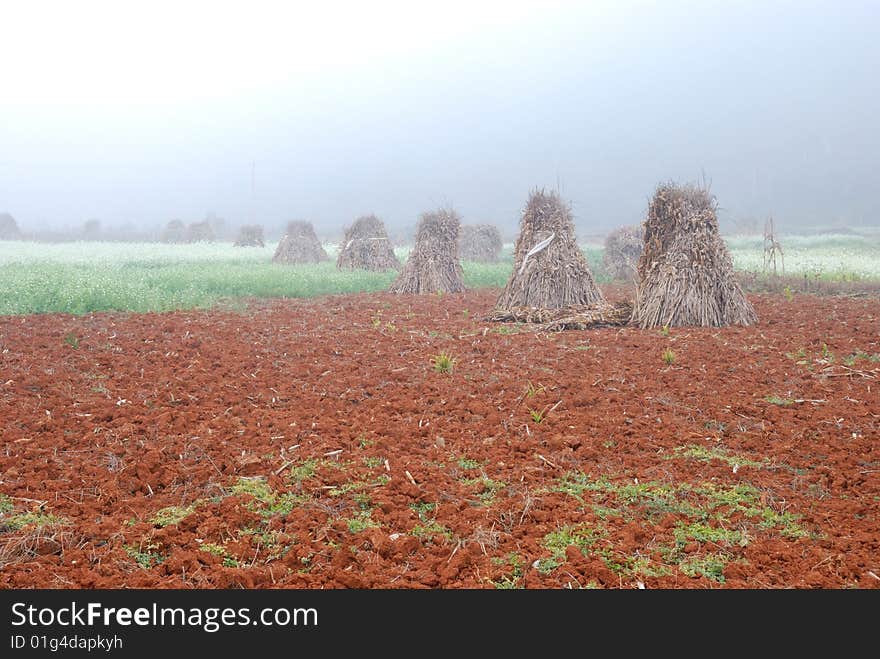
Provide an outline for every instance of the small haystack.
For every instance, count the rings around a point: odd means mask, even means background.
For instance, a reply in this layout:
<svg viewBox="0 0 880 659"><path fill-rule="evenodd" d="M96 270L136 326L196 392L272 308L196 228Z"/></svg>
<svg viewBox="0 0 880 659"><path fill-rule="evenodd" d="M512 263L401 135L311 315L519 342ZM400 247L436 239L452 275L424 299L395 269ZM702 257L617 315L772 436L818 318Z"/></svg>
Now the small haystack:
<svg viewBox="0 0 880 659"><path fill-rule="evenodd" d="M346 230L341 249L337 259L337 269L358 269L375 271L400 270L401 265L393 250L383 222L374 215L369 215L358 218L353 225Z"/></svg>
<svg viewBox="0 0 880 659"><path fill-rule="evenodd" d="M225 219L216 215L213 211L207 211L204 221L209 224L215 240L226 238L228 234L228 226Z"/></svg>
<svg viewBox="0 0 880 659"><path fill-rule="evenodd" d="M315 263L330 260L316 235L312 223L304 221L292 221L288 223L286 233L278 245L272 260L277 263L290 264L302 264Z"/></svg>
<svg viewBox="0 0 880 659"><path fill-rule="evenodd" d="M576 241L573 221L570 209L555 192L536 191L532 192L522 215L519 234L514 249L514 271L496 303L496 311L527 308L536 309L561 309L571 307L604 306L604 299L594 280L589 266Z"/></svg>
<svg viewBox="0 0 880 659"><path fill-rule="evenodd" d="M461 259L485 263L498 263L503 245L501 234L497 227L487 224L479 224L477 225L463 225L461 234L460 247Z"/></svg>
<svg viewBox="0 0 880 659"><path fill-rule="evenodd" d="M0 240L18 240L22 238L21 233L17 223L13 216L7 213L0 213Z"/></svg>
<svg viewBox="0 0 880 659"><path fill-rule="evenodd" d="M441 209L436 212L423 213L416 231L415 243L406 263L397 279L390 285L389 292L401 294L432 294L440 292L452 293L464 291L463 274L459 258L459 244L460 218L453 209Z"/></svg>
<svg viewBox="0 0 880 659"><path fill-rule="evenodd" d="M639 279L631 322L643 328L690 325L702 326L749 325L757 321L756 313L735 278L731 257L719 233L715 200L708 190L694 185L681 186L670 182L659 185L649 206L644 226L644 250L638 264Z"/></svg>
<svg viewBox="0 0 880 659"><path fill-rule="evenodd" d="M606 271L612 278L620 280L636 280L638 261L642 253L644 240L641 226L622 226L612 231L605 239L604 246L603 265Z"/></svg>
<svg viewBox="0 0 880 659"><path fill-rule="evenodd" d="M211 242L215 241L215 234L212 226L210 222L206 220L204 221L191 223L187 228L185 242L189 243L204 242Z"/></svg>
<svg viewBox="0 0 880 659"><path fill-rule="evenodd" d="M183 243L186 238L186 226L180 219L171 219L166 225L161 234L160 238L161 242L168 243Z"/></svg>
<svg viewBox="0 0 880 659"><path fill-rule="evenodd" d="M265 247L263 227L260 225L244 225L240 227L238 235L234 243L236 247Z"/></svg>
<svg viewBox="0 0 880 659"><path fill-rule="evenodd" d="M83 240L95 241L100 239L102 232L102 225L100 220L96 219L90 219L84 222L82 230L82 236Z"/></svg>

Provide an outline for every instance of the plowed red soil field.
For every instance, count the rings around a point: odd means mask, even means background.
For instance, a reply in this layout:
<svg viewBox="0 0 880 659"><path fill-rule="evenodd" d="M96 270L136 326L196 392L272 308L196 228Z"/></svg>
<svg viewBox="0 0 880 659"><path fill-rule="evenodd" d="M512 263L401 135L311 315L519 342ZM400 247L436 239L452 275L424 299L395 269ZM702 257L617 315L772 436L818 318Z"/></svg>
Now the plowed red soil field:
<svg viewBox="0 0 880 659"><path fill-rule="evenodd" d="M751 328L640 330L628 327L549 333L484 321L498 292L486 290L457 295L415 297L380 294L252 302L245 310L0 318L0 587L53 587L532 588L878 588L880 582L880 303L877 298L752 295L761 322ZM437 370L442 352L455 359L450 373Z"/></svg>

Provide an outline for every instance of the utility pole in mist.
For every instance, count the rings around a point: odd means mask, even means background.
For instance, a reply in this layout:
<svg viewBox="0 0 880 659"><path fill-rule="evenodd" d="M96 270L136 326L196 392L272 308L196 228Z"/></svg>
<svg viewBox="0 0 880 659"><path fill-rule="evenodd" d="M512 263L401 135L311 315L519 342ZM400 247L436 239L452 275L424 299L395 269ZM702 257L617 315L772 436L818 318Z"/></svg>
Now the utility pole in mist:
<svg viewBox="0 0 880 659"><path fill-rule="evenodd" d="M251 176L251 194L250 213L249 224L255 224L254 209L255 211L255 161L256 160L252 161Z"/></svg>

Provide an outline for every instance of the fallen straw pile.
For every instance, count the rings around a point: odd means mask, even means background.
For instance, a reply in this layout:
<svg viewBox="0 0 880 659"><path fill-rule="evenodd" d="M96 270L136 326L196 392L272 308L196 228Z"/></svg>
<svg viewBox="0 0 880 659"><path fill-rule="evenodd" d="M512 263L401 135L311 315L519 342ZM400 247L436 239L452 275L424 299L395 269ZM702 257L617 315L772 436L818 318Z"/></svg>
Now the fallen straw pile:
<svg viewBox="0 0 880 659"><path fill-rule="evenodd" d="M757 321L757 317L735 277L731 257L719 234L715 200L706 189L692 185L681 186L673 183L659 185L649 206L644 226L644 250L638 264L639 279L631 323L643 328L690 325L703 326L748 325Z"/></svg>
<svg viewBox="0 0 880 659"><path fill-rule="evenodd" d="M407 261L399 275L389 288L389 292L401 294L433 294L439 292L464 292L463 275L459 259L459 242L460 218L452 209L441 209L436 212L426 213L422 215L416 231L415 243Z"/></svg>
<svg viewBox="0 0 880 659"><path fill-rule="evenodd" d="M338 269L379 271L400 270L401 264L394 253L383 222L374 215L369 215L358 218L353 225L346 230L341 250L338 256L336 265Z"/></svg>
<svg viewBox="0 0 880 659"><path fill-rule="evenodd" d="M581 330L602 327L622 326L628 324L632 311L632 304L628 302L610 303L602 303L592 305L571 306L559 309L537 309L529 307L517 307L505 310L495 310L484 319L495 322L513 322L534 324L529 328L535 331L544 331Z"/></svg>
<svg viewBox="0 0 880 659"><path fill-rule="evenodd" d="M496 310L503 311L521 307L540 309L559 309L567 307L601 305L603 297L594 280L588 264L576 241L573 221L570 209L555 192L547 193L543 191L533 191L522 214L519 234L514 249L514 271L496 303Z"/></svg>

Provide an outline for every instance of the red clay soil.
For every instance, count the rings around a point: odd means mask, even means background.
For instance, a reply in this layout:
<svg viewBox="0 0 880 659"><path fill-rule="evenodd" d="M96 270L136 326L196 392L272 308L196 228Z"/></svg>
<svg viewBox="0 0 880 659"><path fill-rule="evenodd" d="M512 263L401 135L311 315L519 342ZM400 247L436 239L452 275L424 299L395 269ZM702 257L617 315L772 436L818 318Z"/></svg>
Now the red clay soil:
<svg viewBox="0 0 880 659"><path fill-rule="evenodd" d="M485 290L439 297L378 294L253 302L246 309L143 314L50 315L0 318L0 587L491 588L497 587L720 588L880 588L880 300L867 298L753 295L760 322L749 328L647 330L612 328L549 334L483 321L498 293ZM434 369L441 352L455 358L451 374Z"/></svg>

